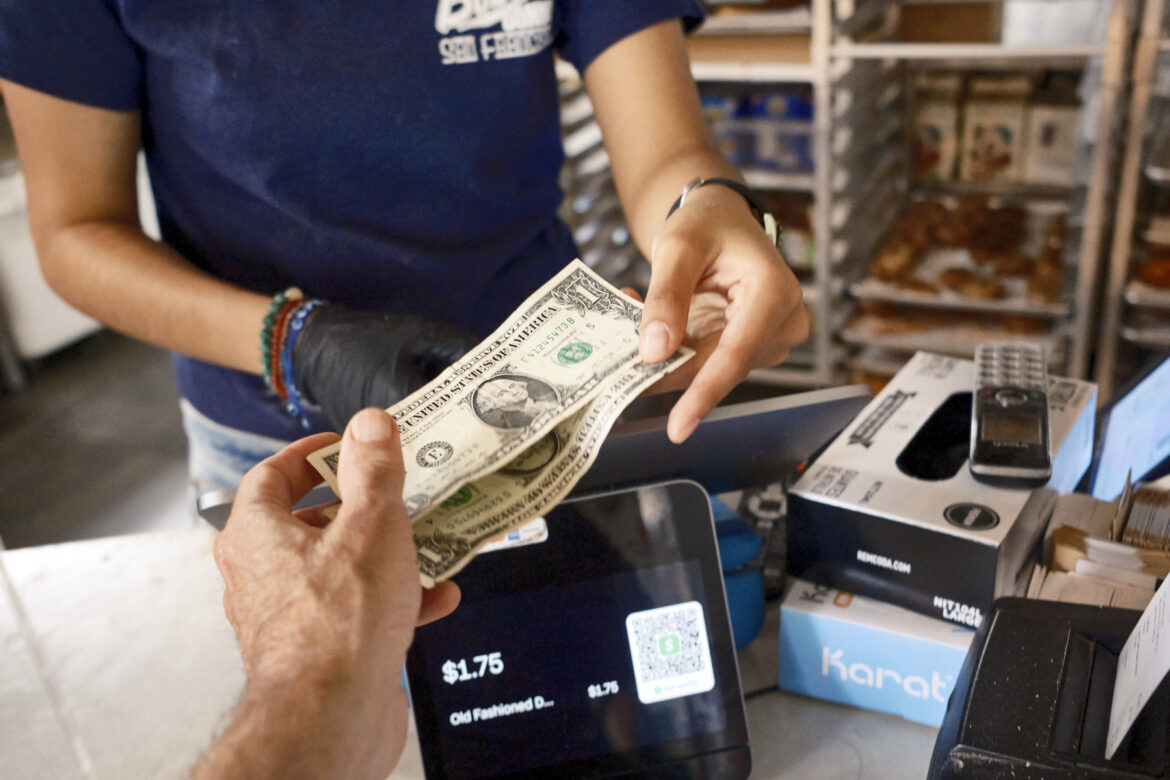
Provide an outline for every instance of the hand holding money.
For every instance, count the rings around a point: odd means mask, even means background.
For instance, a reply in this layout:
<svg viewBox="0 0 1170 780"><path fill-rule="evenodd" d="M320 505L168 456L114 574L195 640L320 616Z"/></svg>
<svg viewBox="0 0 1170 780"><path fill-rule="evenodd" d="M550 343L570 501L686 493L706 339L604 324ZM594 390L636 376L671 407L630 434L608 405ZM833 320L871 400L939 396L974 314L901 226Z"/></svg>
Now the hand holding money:
<svg viewBox="0 0 1170 780"><path fill-rule="evenodd" d="M224 609L237 636L248 684L227 728L191 775L198 780L231 777L384 777L392 769L406 733L408 712L399 677L415 627L453 611L460 595L453 583L424 592L414 577L409 524L397 492L404 471L393 423L383 411L368 408L352 418L342 440L346 455L341 478L345 507L332 522L324 524L320 508L292 509L317 481L305 462L305 454L338 437L328 432L297 441L250 470L238 489L231 518L215 543L215 558L224 580Z"/></svg>
<svg viewBox="0 0 1170 780"><path fill-rule="evenodd" d="M304 397L320 406L337 430L344 430L346 423L358 410L374 405L381 406L400 400L438 374L475 343L475 339L454 325L412 315L393 315L352 310L334 303L324 303L317 306L298 337L293 368L296 388Z"/></svg>
<svg viewBox="0 0 1170 780"><path fill-rule="evenodd" d="M398 421L406 466L403 499L413 523L424 585L444 580L464 565L485 542L543 513L565 496L588 467L617 416L640 392L692 356L690 350L680 350L658 364L644 364L638 352L641 305L618 291L576 260L524 302L502 326L426 386L387 410ZM309 460L335 489L339 447L331 446L310 454Z"/></svg>
<svg viewBox="0 0 1170 780"><path fill-rule="evenodd" d="M802 291L798 281L739 194L721 185L694 188L684 204L657 229L650 258L652 269L641 336L641 356L648 362L663 360L682 344L694 347L698 355L670 384L687 388L670 413L667 430L672 441L683 442L705 416L754 368L779 363L787 357L789 349L807 339L810 321L801 303Z"/></svg>

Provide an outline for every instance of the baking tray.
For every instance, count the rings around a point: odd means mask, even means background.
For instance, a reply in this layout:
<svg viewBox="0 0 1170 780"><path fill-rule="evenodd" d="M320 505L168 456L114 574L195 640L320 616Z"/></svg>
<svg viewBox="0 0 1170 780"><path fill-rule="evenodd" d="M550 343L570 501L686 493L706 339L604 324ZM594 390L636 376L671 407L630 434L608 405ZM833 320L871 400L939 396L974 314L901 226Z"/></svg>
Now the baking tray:
<svg viewBox="0 0 1170 780"><path fill-rule="evenodd" d="M847 364L851 369L858 370L877 375L894 376L907 362L908 356L903 353L893 353L877 347L865 346L849 357Z"/></svg>
<svg viewBox="0 0 1170 780"><path fill-rule="evenodd" d="M1050 364L1063 364L1066 358L1066 336L1057 328L1041 333L1017 333L991 324L961 323L929 327L922 330L891 333L884 332L883 318L869 314L861 314L854 318L838 335L847 344L864 345L905 352L927 351L969 358L973 358L977 344L986 341L1037 341L1044 345Z"/></svg>
<svg viewBox="0 0 1170 780"><path fill-rule="evenodd" d="M1170 311L1170 290L1156 288L1137 279L1133 279L1127 284L1124 294L1125 301L1134 306L1165 310Z"/></svg>
<svg viewBox="0 0 1170 780"><path fill-rule="evenodd" d="M850 293L858 299L900 304L975 312L1017 314L1051 318L1065 317L1072 311L1071 303L1067 301L1051 303L1034 302L1026 297L1027 278L1000 279L1008 289L1009 297L997 300L987 300L967 298L950 289L944 289L935 294L905 290L895 285L871 277L850 285ZM933 282L935 278L922 276L927 281Z"/></svg>
<svg viewBox="0 0 1170 780"><path fill-rule="evenodd" d="M870 276L850 285L850 293L858 299L971 312L983 312L991 314L1016 314L1050 318L1064 318L1072 312L1072 304L1068 298L1053 302L1034 301L1027 296L1028 277L995 276L1006 289L1006 297L999 299L981 299L965 297L938 283L939 274L950 268L961 268L985 274L991 273L986 268L975 262L966 248L933 247L927 252L914 268L913 277L940 287L937 293L906 290L893 283ZM1031 213L1019 251L1034 257L1040 250L1048 221L1057 215L1069 215L1068 203L1041 200L1019 203ZM1064 252L1068 252L1078 244L1073 239L1077 229L1070 223ZM1065 295L1071 290L1073 269L1066 265ZM956 203L950 198L938 199L952 209Z"/></svg>
<svg viewBox="0 0 1170 780"><path fill-rule="evenodd" d="M1142 232L1143 239L1148 243L1163 246L1170 246L1170 230L1152 224Z"/></svg>
<svg viewBox="0 0 1170 780"><path fill-rule="evenodd" d="M1138 346L1148 349L1158 349L1170 347L1170 325L1164 328L1123 326L1119 332L1123 339Z"/></svg>

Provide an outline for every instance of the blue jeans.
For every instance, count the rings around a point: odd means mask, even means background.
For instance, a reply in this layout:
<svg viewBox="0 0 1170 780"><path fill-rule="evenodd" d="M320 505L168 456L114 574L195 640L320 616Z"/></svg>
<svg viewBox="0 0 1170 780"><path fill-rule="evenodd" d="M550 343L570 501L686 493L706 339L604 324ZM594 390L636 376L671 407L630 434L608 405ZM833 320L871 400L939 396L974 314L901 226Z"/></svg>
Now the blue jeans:
<svg viewBox="0 0 1170 780"><path fill-rule="evenodd" d="M220 424L206 417L184 399L180 399L182 420L188 441L188 457L189 477L195 496L211 491L237 487L246 472L259 462L284 448L289 442L251 433Z"/></svg>

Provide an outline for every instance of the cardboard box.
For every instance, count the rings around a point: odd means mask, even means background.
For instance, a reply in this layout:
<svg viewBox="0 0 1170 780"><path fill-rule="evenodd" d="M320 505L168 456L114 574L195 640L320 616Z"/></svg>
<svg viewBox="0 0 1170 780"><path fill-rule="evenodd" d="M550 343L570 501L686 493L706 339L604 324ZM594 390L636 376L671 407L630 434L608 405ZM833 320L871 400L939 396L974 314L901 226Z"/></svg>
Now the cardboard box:
<svg viewBox="0 0 1170 780"><path fill-rule="evenodd" d="M966 103L960 172L961 178L968 181L1014 182L1021 179L1023 168L1026 108L1023 102L993 101L980 100Z"/></svg>
<svg viewBox="0 0 1170 780"><path fill-rule="evenodd" d="M919 102L915 119L914 174L918 179L952 180L958 148L959 112L957 102L947 102L936 100Z"/></svg>
<svg viewBox="0 0 1170 780"><path fill-rule="evenodd" d="M1071 186L1075 183L1080 150L1078 131L1081 111L1079 107L1069 106L1038 105L1030 108L1025 149L1024 179L1031 183L1061 186Z"/></svg>
<svg viewBox="0 0 1170 780"><path fill-rule="evenodd" d="M975 481L967 468L973 362L920 351L805 471L790 492L788 527L788 567L794 576L886 601L932 616L975 627L996 597L1023 594L1034 562L1039 560L1038 544L1056 493L1071 491L1091 462L1097 392L1095 384L1051 376L1048 397L1054 472L1047 491L994 487Z"/></svg>
<svg viewBox="0 0 1170 780"><path fill-rule="evenodd" d="M960 175L962 180L1008 182L1019 181L1023 175L1025 132L1027 113L1027 98L1032 90L1032 80L1028 75L1010 75L972 77L968 84L968 99L964 107L964 115Z"/></svg>
<svg viewBox="0 0 1170 780"><path fill-rule="evenodd" d="M983 43L999 42L1003 23L1003 9L999 3L945 2L941 3L905 4L898 9L899 29L899 40L906 42Z"/></svg>
<svg viewBox="0 0 1170 780"><path fill-rule="evenodd" d="M772 65L779 62L803 64L811 63L811 37L807 34L723 35L704 35L689 35L686 42L691 63L701 69L710 63L723 68L723 63L758 64Z"/></svg>
<svg viewBox="0 0 1170 780"><path fill-rule="evenodd" d="M942 722L947 703L975 631L874 600L794 579L790 582L781 607L779 654L779 686L784 690L855 706L896 714L911 720L937 726Z"/></svg>
<svg viewBox="0 0 1170 780"><path fill-rule="evenodd" d="M959 104L963 89L963 79L959 74L928 71L916 74L914 81L916 110L914 119L915 131L913 158L913 173L916 178L948 180L953 179L959 144L960 120Z"/></svg>

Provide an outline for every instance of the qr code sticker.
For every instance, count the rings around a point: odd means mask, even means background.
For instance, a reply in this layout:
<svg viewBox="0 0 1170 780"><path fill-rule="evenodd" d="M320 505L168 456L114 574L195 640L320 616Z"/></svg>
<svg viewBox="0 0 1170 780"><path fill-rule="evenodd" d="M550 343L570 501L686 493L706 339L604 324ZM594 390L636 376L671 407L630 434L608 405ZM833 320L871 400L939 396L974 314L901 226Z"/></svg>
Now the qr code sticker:
<svg viewBox="0 0 1170 780"><path fill-rule="evenodd" d="M703 608L699 602L693 601L631 613L626 617L626 627L639 701L647 704L710 691L714 686L714 676Z"/></svg>

